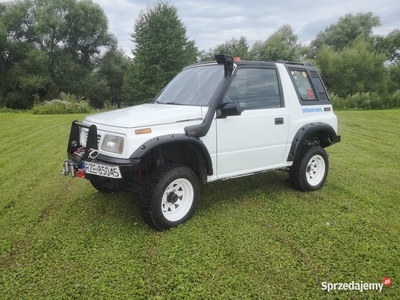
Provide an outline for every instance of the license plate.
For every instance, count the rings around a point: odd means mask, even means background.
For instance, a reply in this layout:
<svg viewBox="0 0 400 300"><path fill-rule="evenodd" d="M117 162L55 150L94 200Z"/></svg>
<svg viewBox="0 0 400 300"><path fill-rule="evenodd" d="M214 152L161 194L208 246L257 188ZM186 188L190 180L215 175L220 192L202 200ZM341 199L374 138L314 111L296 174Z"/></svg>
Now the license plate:
<svg viewBox="0 0 400 300"><path fill-rule="evenodd" d="M83 162L83 169L84 173L89 174L106 177L111 178L122 178L122 176L120 170L118 166L112 166L89 162Z"/></svg>

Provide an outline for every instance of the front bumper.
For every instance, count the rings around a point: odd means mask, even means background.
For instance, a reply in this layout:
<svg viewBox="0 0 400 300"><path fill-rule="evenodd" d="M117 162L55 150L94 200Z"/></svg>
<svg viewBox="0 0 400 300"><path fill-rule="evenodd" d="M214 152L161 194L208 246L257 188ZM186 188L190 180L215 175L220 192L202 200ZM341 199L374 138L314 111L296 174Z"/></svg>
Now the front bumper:
<svg viewBox="0 0 400 300"><path fill-rule="evenodd" d="M96 159L84 159L80 161L75 159L68 159L64 161L62 175L65 176L71 175L71 177L78 177L97 176L92 174L86 174L84 171L84 162L93 163L104 166L109 167L118 167L121 173L122 179L132 178L136 173L139 169L140 159L119 159L108 157L103 155L99 155ZM85 176L76 176L79 175L81 170ZM112 177L102 176L97 177L103 177L113 179Z"/></svg>
<svg viewBox="0 0 400 300"><path fill-rule="evenodd" d="M101 182L108 183L112 182L114 186L117 186L122 189L129 189L131 185L137 181L137 173L139 169L140 159L133 158L125 159L116 158L103 155L98 152L98 148L97 129L96 125L89 125L81 123L77 121L72 121L70 136L67 148L68 159L64 161L62 175L89 179ZM121 175L115 178L108 173L109 176L104 176L96 175L85 169L85 163L91 163L104 168L117 168ZM81 145L80 131L80 127L87 128L88 132L87 138L85 146Z"/></svg>

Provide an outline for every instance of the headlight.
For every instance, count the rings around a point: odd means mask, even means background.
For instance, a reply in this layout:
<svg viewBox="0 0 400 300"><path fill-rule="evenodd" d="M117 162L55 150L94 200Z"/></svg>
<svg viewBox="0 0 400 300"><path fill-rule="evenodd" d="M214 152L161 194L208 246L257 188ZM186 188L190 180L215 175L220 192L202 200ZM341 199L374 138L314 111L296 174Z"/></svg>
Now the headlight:
<svg viewBox="0 0 400 300"><path fill-rule="evenodd" d="M124 145L124 138L122 137L110 135L106 134L103 140L101 148L102 150L115 153L121 154L123 153Z"/></svg>

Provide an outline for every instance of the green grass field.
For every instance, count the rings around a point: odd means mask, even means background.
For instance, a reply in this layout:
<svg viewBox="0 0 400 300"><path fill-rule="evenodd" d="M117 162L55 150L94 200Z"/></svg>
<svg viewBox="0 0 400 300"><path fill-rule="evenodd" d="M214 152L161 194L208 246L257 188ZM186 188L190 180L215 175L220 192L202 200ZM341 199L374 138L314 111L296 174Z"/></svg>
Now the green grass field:
<svg viewBox="0 0 400 300"><path fill-rule="evenodd" d="M0 113L0 299L299 299L399 299L400 289L400 110L384 111L355 111L337 112L342 142L327 149L330 156L330 173L323 189L312 193L302 193L291 189L286 172L276 171L257 176L203 185L201 201L194 218L182 226L166 232L157 232L149 228L140 218L137 196L127 193L104 195L93 189L88 181L62 177L61 172L71 121L75 119L82 120L84 115L41 116L24 113ZM348 282L381 283L383 276L390 276L394 283L381 291L322 291L321 282Z"/></svg>

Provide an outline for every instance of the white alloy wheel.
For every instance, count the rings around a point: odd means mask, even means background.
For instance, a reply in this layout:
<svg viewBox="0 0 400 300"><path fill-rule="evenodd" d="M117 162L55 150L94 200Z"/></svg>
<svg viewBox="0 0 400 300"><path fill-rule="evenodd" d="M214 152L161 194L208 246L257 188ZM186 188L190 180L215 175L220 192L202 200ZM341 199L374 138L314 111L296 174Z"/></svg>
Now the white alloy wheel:
<svg viewBox="0 0 400 300"><path fill-rule="evenodd" d="M306 168L306 178L308 183L312 186L316 186L321 183L322 179L323 181L325 177L325 168L326 170L325 162L324 158L320 155L315 155L311 157L311 158L308 162Z"/></svg>
<svg viewBox="0 0 400 300"><path fill-rule="evenodd" d="M324 184L326 180L329 168L329 163L327 154L323 148L319 147L304 147L300 153L290 169L289 176L290 181L293 187L301 191L315 191L321 188Z"/></svg>
<svg viewBox="0 0 400 300"><path fill-rule="evenodd" d="M195 211L199 197L199 181L197 176L193 170L183 165L171 164L166 164L153 171L145 180L141 196L141 214L145 221L152 227L160 231L169 229L177 226L185 222L191 218Z"/></svg>
<svg viewBox="0 0 400 300"><path fill-rule="evenodd" d="M163 195L161 203L161 207L163 216L169 221L173 222L178 221L186 216L188 212L191 208L194 200L194 189L190 181L186 179L182 178L178 178L168 185Z"/></svg>

